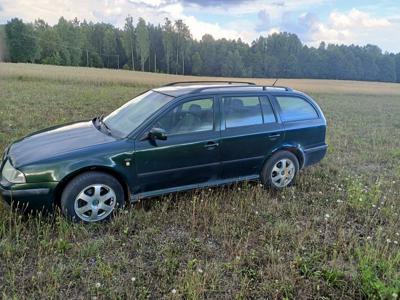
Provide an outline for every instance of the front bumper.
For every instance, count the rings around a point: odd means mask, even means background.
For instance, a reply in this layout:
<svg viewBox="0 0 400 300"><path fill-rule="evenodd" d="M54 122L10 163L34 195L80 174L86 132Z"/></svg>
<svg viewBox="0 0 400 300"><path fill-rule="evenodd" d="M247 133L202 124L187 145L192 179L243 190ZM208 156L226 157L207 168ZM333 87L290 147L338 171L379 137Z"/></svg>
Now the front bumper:
<svg viewBox="0 0 400 300"><path fill-rule="evenodd" d="M54 199L54 193L57 182L39 183L11 184L4 179L0 183L0 192L1 198L11 206L31 210L51 210L53 205Z"/></svg>

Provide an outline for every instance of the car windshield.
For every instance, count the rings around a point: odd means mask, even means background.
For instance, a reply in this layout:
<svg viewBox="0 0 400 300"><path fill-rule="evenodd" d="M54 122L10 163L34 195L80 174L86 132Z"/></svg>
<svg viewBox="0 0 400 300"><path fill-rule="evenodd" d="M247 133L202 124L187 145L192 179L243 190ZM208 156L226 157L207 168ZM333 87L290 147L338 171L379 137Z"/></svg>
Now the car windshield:
<svg viewBox="0 0 400 300"><path fill-rule="evenodd" d="M104 123L116 134L121 137L126 137L134 130L140 126L143 122L155 112L174 98L170 96L154 91L149 91L138 96L116 110L104 118Z"/></svg>

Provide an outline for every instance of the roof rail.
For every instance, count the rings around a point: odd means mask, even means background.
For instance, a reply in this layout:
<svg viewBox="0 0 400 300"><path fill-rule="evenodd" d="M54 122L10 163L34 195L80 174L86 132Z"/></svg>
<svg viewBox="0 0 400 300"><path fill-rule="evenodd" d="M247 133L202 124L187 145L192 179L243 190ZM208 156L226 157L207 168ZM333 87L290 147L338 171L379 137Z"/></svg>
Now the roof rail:
<svg viewBox="0 0 400 300"><path fill-rule="evenodd" d="M163 87L173 86L177 85L186 84L207 83L219 83L236 84L251 85L255 85L255 83L242 81L226 81L220 80L222 81L216 80L218 81L208 80L210 81L205 80L207 81L185 81L173 82L163 85Z"/></svg>
<svg viewBox="0 0 400 300"><path fill-rule="evenodd" d="M286 91L294 91L290 88L285 86L277 86L271 85L273 86L262 86L263 90L268 90L266 89L271 88L284 89Z"/></svg>
<svg viewBox="0 0 400 300"><path fill-rule="evenodd" d="M294 90L289 87L281 86L271 86L255 85L251 84L251 85L245 87L248 88L258 88L263 90L264 91L268 91L266 90L270 88L273 89L280 89L284 90L288 92L292 92ZM221 86L208 86L204 87L201 87L197 88L190 93L193 94L201 92L205 90L214 89L212 88L217 89L221 88ZM230 88L230 89L237 88L243 88L243 86L237 85L233 85L228 87ZM223 88L227 88L227 87L223 87Z"/></svg>

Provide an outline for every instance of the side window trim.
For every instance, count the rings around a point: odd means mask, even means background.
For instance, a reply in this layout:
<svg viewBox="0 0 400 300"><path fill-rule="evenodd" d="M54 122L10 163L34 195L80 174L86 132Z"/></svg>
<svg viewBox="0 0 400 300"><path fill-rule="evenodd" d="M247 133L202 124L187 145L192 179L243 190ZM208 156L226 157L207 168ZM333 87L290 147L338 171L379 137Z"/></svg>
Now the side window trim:
<svg viewBox="0 0 400 300"><path fill-rule="evenodd" d="M258 105L260 109L261 114L262 124L265 124L264 116L263 107L261 100L262 99L258 96L256 96L258 99Z"/></svg>
<svg viewBox="0 0 400 300"><path fill-rule="evenodd" d="M146 129L145 131L147 131L153 128L158 121L169 113L176 108L189 102L198 100L202 100L211 99L213 103L213 128L209 130L197 131L192 132L176 133L172 133L168 134L168 137L182 136L190 134L190 135L197 134L204 134L204 133L217 131L219 126L217 126L217 112L219 111L218 106L218 100L215 96L211 95L205 95L203 96L198 96L185 98L173 104L173 105L156 117Z"/></svg>
<svg viewBox="0 0 400 300"><path fill-rule="evenodd" d="M259 96L260 104L261 102L261 107L263 118L263 123L264 125L276 123L280 123L280 118L278 118L278 114L271 100L268 96L269 95L261 95L263 96ZM273 115L275 119L275 122L266 122L265 119L265 112L264 110L266 105L270 107Z"/></svg>

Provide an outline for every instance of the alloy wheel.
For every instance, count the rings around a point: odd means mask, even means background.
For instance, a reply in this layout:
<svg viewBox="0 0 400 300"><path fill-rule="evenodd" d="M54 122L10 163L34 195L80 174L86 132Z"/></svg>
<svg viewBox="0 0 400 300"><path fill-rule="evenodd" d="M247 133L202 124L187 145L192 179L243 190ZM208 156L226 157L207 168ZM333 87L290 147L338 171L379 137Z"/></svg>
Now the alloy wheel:
<svg viewBox="0 0 400 300"><path fill-rule="evenodd" d="M84 221L89 222L95 222L100 221L104 219L112 213L115 208L116 204L116 195L113 189L108 186L104 184L94 184L84 188L78 195L75 199L74 205L74 209L77 216Z"/></svg>
<svg viewBox="0 0 400 300"><path fill-rule="evenodd" d="M272 169L271 176L271 180L272 182L275 186L280 188L285 187L291 183L295 175L296 170L295 165L291 159L285 158L286 159L282 159L275 163L274 167Z"/></svg>

